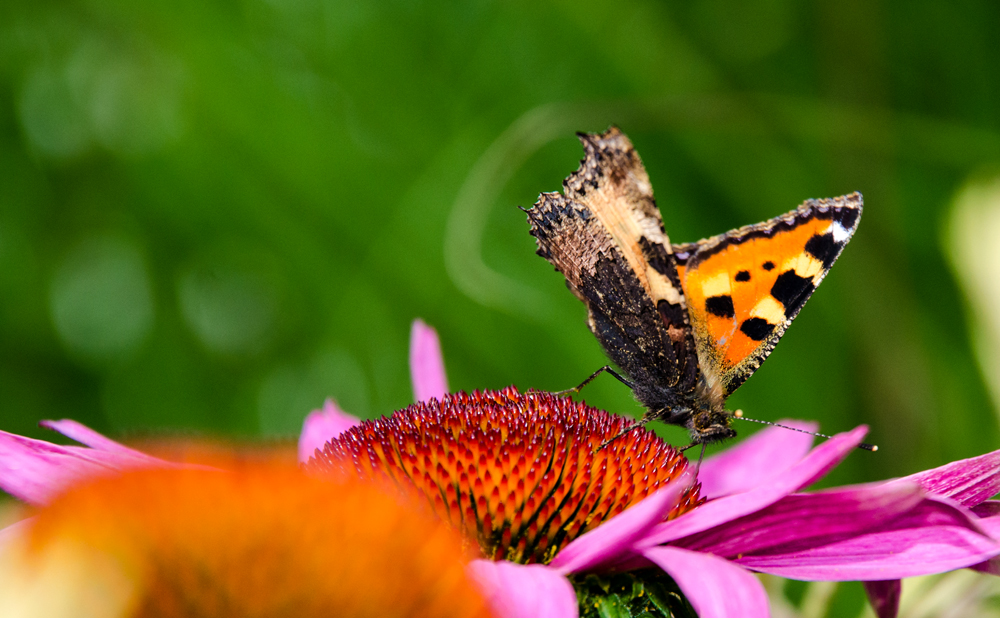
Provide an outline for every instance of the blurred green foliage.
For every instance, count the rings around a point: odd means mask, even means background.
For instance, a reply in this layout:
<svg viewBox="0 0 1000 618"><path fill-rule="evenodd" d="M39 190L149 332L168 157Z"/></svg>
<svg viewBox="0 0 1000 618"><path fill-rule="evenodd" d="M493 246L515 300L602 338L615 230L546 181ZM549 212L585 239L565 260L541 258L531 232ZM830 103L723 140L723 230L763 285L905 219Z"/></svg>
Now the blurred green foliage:
<svg viewBox="0 0 1000 618"><path fill-rule="evenodd" d="M618 124L631 136L648 169L673 241L689 241L784 213L805 199L863 191L867 207L857 236L769 360L730 401L754 418L816 418L829 433L868 423L881 452L854 454L832 479L838 482L885 478L999 447L996 414L973 356L963 296L943 256L942 231L951 197L969 174L1000 161L1000 49L994 39L1000 8L993 2L712 0L695 3L467 2L268 0L141 2L7 0L0 13L0 429L38 436L38 419L72 417L109 434L179 431L246 436L294 436L304 415L329 395L362 417L388 413L411 402L406 359L410 321L420 316L440 331L452 388L567 388L605 362L599 346L584 325L584 309L535 249L522 212L543 191L557 190L583 154L572 133ZM603 378L583 392L588 401L615 411L638 412L626 388ZM684 433L665 429L671 441L684 443Z"/></svg>

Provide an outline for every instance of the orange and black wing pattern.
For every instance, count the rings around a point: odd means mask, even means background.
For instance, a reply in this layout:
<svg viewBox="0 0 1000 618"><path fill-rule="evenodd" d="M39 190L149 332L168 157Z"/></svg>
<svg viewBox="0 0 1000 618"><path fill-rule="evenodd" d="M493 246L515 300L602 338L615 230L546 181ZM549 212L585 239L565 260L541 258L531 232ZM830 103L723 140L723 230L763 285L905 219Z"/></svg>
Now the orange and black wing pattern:
<svg viewBox="0 0 1000 618"><path fill-rule="evenodd" d="M763 362L836 260L858 226L862 210L862 197L858 192L837 198L806 201L797 209L763 223L745 227L701 241L672 247L687 304L688 315L696 342L699 362L707 380L718 383L725 398L738 388Z"/></svg>

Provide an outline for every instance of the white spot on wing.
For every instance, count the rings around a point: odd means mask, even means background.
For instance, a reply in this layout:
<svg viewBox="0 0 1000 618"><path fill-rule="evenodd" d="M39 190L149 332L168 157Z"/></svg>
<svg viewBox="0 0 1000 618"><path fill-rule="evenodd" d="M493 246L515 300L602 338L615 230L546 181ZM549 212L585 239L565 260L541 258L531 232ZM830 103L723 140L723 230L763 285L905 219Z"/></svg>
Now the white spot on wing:
<svg viewBox="0 0 1000 618"><path fill-rule="evenodd" d="M852 236L852 232L841 225L840 222L833 222L832 229L833 238L836 243L843 243Z"/></svg>
<svg viewBox="0 0 1000 618"><path fill-rule="evenodd" d="M676 305L682 303L682 298L680 293L673 285L668 278L661 274L650 266L646 270L646 274L649 285L651 298L655 301L665 299L668 303Z"/></svg>

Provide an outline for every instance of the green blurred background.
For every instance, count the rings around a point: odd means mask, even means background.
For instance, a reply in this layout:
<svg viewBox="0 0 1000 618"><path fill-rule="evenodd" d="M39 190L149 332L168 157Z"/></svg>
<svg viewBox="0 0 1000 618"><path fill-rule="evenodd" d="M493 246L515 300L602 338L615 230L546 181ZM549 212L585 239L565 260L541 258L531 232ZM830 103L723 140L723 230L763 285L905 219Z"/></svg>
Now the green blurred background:
<svg viewBox="0 0 1000 618"><path fill-rule="evenodd" d="M650 173L669 234L675 242L693 240L784 213L805 199L862 191L867 207L857 236L769 360L730 401L754 418L816 418L829 433L868 423L881 452L854 454L830 482L884 479L1000 447L994 403L976 355L977 326L957 269L947 259L954 197L1000 161L999 7L994 2L711 0L696 3L466 2L271 0L172 2L8 0L0 5L0 429L41 437L38 419L70 417L117 437L181 432L246 438L295 436L304 415L332 395L349 411L369 418L412 402L406 360L410 323L419 316L439 330L452 388L567 388L605 362L584 321L584 309L536 250L521 211L575 169L583 152L573 134L618 124L631 136ZM603 377L582 393L589 402L615 411L638 413L627 389ZM681 445L685 434L667 427L664 435Z"/></svg>

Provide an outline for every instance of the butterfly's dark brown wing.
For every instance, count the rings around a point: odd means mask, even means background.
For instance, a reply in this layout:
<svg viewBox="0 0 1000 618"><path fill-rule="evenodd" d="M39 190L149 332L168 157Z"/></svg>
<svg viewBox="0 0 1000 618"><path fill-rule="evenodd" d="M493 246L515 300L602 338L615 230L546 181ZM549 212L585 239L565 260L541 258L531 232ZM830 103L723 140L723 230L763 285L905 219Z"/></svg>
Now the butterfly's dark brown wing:
<svg viewBox="0 0 1000 618"><path fill-rule="evenodd" d="M565 277L569 288L586 304L589 312L588 324L611 359L637 384L636 395L643 401L642 385L655 385L683 394L692 392L699 377L693 337L687 319L680 280L646 172L628 139L614 126L602 135L580 135L587 155L578 170L564 182L564 193L543 193L533 208L527 211L532 234L537 240L538 254L550 261Z"/></svg>

